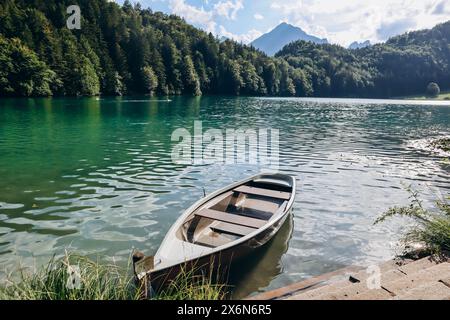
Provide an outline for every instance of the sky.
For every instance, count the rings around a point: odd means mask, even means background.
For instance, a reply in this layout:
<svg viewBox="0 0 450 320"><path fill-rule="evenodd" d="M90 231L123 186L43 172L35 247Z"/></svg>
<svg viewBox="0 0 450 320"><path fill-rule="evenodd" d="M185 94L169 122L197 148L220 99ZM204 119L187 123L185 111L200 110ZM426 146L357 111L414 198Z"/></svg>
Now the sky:
<svg viewBox="0 0 450 320"><path fill-rule="evenodd" d="M409 31L430 28L439 23L450 20L450 0L299 0L131 0L132 3L140 2L142 7L182 16L187 22L220 37L224 36L244 43L248 43L277 26L280 22L286 22L301 28L309 34L322 38L327 38L330 42L347 46L354 41L362 41L369 40L373 43L382 42L393 36ZM122 4L125 0L115 0Z"/></svg>

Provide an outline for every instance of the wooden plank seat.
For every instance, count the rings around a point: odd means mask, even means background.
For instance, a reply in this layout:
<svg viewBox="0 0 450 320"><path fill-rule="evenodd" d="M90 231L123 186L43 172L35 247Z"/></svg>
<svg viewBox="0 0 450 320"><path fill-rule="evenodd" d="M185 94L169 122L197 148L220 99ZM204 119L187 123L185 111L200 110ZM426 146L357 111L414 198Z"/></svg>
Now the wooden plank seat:
<svg viewBox="0 0 450 320"><path fill-rule="evenodd" d="M215 210L209 209L202 209L195 213L196 216L198 216L214 220L225 222L236 225L238 225L258 229L265 225L268 221L247 217L235 214L232 214Z"/></svg>
<svg viewBox="0 0 450 320"><path fill-rule="evenodd" d="M252 206L251 204L245 203L245 205L243 206L237 207L234 205L229 205L225 211L228 213L242 216L261 220L269 220L273 215L274 214L263 207L259 206L259 204L256 206Z"/></svg>
<svg viewBox="0 0 450 320"><path fill-rule="evenodd" d="M251 233L257 229L249 227L229 223L225 222L221 222L211 227L212 230L236 235L241 236L245 236Z"/></svg>
<svg viewBox="0 0 450 320"><path fill-rule="evenodd" d="M291 196L292 195L288 192L264 189L255 187L247 186L241 186L233 190L235 191L244 193L249 194L263 196L267 197L280 199L285 200L289 200Z"/></svg>

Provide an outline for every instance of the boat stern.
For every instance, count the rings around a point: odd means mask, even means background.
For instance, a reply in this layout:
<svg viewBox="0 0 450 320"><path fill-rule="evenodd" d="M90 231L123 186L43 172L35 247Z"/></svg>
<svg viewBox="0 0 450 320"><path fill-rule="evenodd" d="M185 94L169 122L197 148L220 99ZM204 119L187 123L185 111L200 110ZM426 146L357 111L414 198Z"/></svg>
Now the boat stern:
<svg viewBox="0 0 450 320"><path fill-rule="evenodd" d="M155 262L154 256L146 256L141 252L137 251L133 253L133 270L136 278L139 280L143 279L146 275L152 271L154 267L154 260Z"/></svg>
<svg viewBox="0 0 450 320"><path fill-rule="evenodd" d="M140 299L146 299L152 295L152 290L150 282L150 275L154 267L154 256L146 256L141 252L135 251L132 256L134 276L135 276L135 282L138 289L140 293Z"/></svg>

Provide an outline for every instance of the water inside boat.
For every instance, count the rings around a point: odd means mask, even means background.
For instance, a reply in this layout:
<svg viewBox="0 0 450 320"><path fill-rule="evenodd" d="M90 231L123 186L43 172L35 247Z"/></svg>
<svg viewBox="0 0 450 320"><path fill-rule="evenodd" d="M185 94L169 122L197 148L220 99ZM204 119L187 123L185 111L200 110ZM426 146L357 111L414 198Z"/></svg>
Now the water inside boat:
<svg viewBox="0 0 450 320"><path fill-rule="evenodd" d="M277 180L273 181L263 180L259 181L252 181L224 193L210 200L188 216L185 222L177 233L177 236L182 240L193 244L211 248L215 248L229 243L254 232L266 225L271 218L279 214L283 213L291 196L292 191L292 187Z"/></svg>

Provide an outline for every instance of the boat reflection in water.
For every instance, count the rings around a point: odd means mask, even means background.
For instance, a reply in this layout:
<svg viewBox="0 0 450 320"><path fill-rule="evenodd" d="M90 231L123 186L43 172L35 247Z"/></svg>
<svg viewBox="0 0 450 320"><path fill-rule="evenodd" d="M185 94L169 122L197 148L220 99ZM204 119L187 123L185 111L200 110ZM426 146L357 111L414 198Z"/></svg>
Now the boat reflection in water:
<svg viewBox="0 0 450 320"><path fill-rule="evenodd" d="M293 213L290 213L285 222L275 237L265 245L249 255L232 264L230 270L228 284L230 286L231 298L237 299L241 299L246 297L253 293L262 292L265 288L269 286L273 279L274 279L283 272L282 257L287 252L294 228Z"/></svg>

